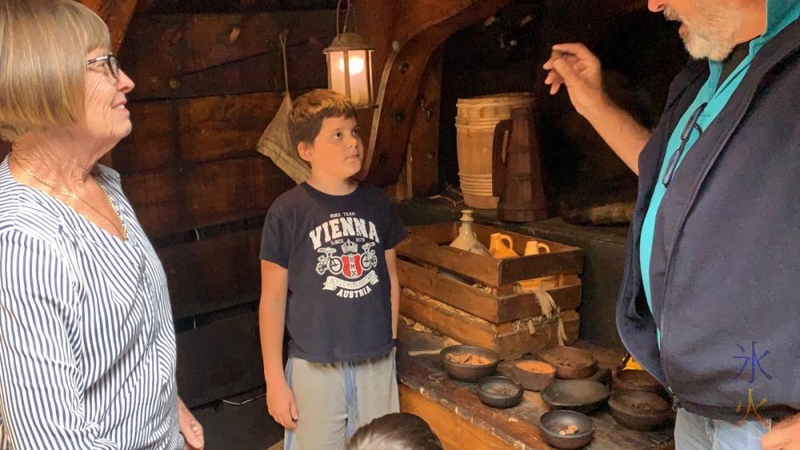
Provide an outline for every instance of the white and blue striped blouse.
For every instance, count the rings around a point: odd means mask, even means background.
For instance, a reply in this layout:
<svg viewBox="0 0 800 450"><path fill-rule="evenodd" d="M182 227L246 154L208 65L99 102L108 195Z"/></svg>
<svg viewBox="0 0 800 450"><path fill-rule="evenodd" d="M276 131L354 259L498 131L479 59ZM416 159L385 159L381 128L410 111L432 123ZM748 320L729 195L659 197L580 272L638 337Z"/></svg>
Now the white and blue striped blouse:
<svg viewBox="0 0 800 450"><path fill-rule="evenodd" d="M121 190L118 173L98 165L97 179L105 185L126 224L130 240L124 242L91 223L60 201L16 181L9 173L7 157L0 165L0 450L104 449L183 449L183 440L178 428L175 337L165 274L161 264Z"/></svg>

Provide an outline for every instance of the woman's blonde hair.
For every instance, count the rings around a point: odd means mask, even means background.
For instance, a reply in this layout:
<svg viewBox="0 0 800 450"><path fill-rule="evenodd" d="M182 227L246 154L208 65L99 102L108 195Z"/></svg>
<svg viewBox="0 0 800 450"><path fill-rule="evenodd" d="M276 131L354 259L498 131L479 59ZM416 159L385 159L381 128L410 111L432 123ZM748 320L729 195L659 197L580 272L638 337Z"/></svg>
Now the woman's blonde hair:
<svg viewBox="0 0 800 450"><path fill-rule="evenodd" d="M2 0L0 4L0 100L0 138L12 141L29 131L73 124L82 120L85 115L85 86L86 54L96 49L110 49L110 39L108 29L100 17L84 5L72 0Z"/></svg>
<svg viewBox="0 0 800 450"><path fill-rule="evenodd" d="M408 413L391 413L375 419L368 424L359 428L348 443L346 449L351 450L443 450L442 444L436 435L425 421L418 416Z"/></svg>

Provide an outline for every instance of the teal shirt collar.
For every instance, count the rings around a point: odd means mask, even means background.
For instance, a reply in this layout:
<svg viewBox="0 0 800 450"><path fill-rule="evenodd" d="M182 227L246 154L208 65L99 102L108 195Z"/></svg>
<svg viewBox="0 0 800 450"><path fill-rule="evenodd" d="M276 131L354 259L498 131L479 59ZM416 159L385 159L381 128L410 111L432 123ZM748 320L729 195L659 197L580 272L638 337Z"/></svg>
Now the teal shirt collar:
<svg viewBox="0 0 800 450"><path fill-rule="evenodd" d="M767 29L765 34L756 39L763 42L768 41L789 25L800 17L800 0L767 0Z"/></svg>

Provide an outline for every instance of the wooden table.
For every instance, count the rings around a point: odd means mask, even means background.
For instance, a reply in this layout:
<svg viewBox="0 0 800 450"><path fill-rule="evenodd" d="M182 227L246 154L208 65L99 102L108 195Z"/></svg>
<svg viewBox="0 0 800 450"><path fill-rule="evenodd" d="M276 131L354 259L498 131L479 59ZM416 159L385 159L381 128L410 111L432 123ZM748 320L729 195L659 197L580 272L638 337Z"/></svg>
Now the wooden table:
<svg viewBox="0 0 800 450"><path fill-rule="evenodd" d="M539 426L539 418L548 409L537 392L526 391L522 403L510 409L494 409L483 404L477 396L475 385L454 381L446 375L436 352L447 345L446 338L430 332L414 329L400 321L400 347L397 353L397 367L400 384L400 400L401 410L419 415L428 422L443 442L445 450L503 450L507 449L530 450L551 449L545 441ZM672 448L673 432L672 427L652 432L638 432L624 428L615 422L607 406L590 414L596 428L594 437L587 450L658 450ZM575 345L589 349L598 357L598 367L611 367L621 360L622 355L599 348L580 343Z"/></svg>

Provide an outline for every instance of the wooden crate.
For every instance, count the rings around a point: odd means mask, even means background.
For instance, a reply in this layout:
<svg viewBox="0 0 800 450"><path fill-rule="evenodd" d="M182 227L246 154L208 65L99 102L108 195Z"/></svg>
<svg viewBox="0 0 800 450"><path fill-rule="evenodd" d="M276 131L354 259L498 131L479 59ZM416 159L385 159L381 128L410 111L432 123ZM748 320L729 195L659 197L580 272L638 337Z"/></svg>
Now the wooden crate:
<svg viewBox="0 0 800 450"><path fill-rule="evenodd" d="M405 287L401 294L401 314L459 342L488 348L498 352L501 358L510 359L519 357L526 353L532 353L558 345L558 317L547 320L540 316L517 320L499 324L494 324L425 295L419 294ZM561 311L561 318L567 338L565 343L571 343L577 340L579 335L579 314L573 310Z"/></svg>
<svg viewBox="0 0 800 450"><path fill-rule="evenodd" d="M546 289L556 304L569 342L577 341L579 328L579 317L575 309L580 305L582 285L578 275L582 270L583 256L581 249L538 238L550 247L551 253L503 259L497 259L471 253L447 246L458 234L458 223L444 223L431 225L408 227L411 237L397 247L399 280L402 288L401 314L458 341L493 349L506 359L558 345L558 316L545 318L536 294L532 292L514 293L515 282L536 278L556 276L560 284ZM480 242L488 243L491 233L501 232L510 236L518 253L523 253L527 241L535 238L482 225L472 225Z"/></svg>

